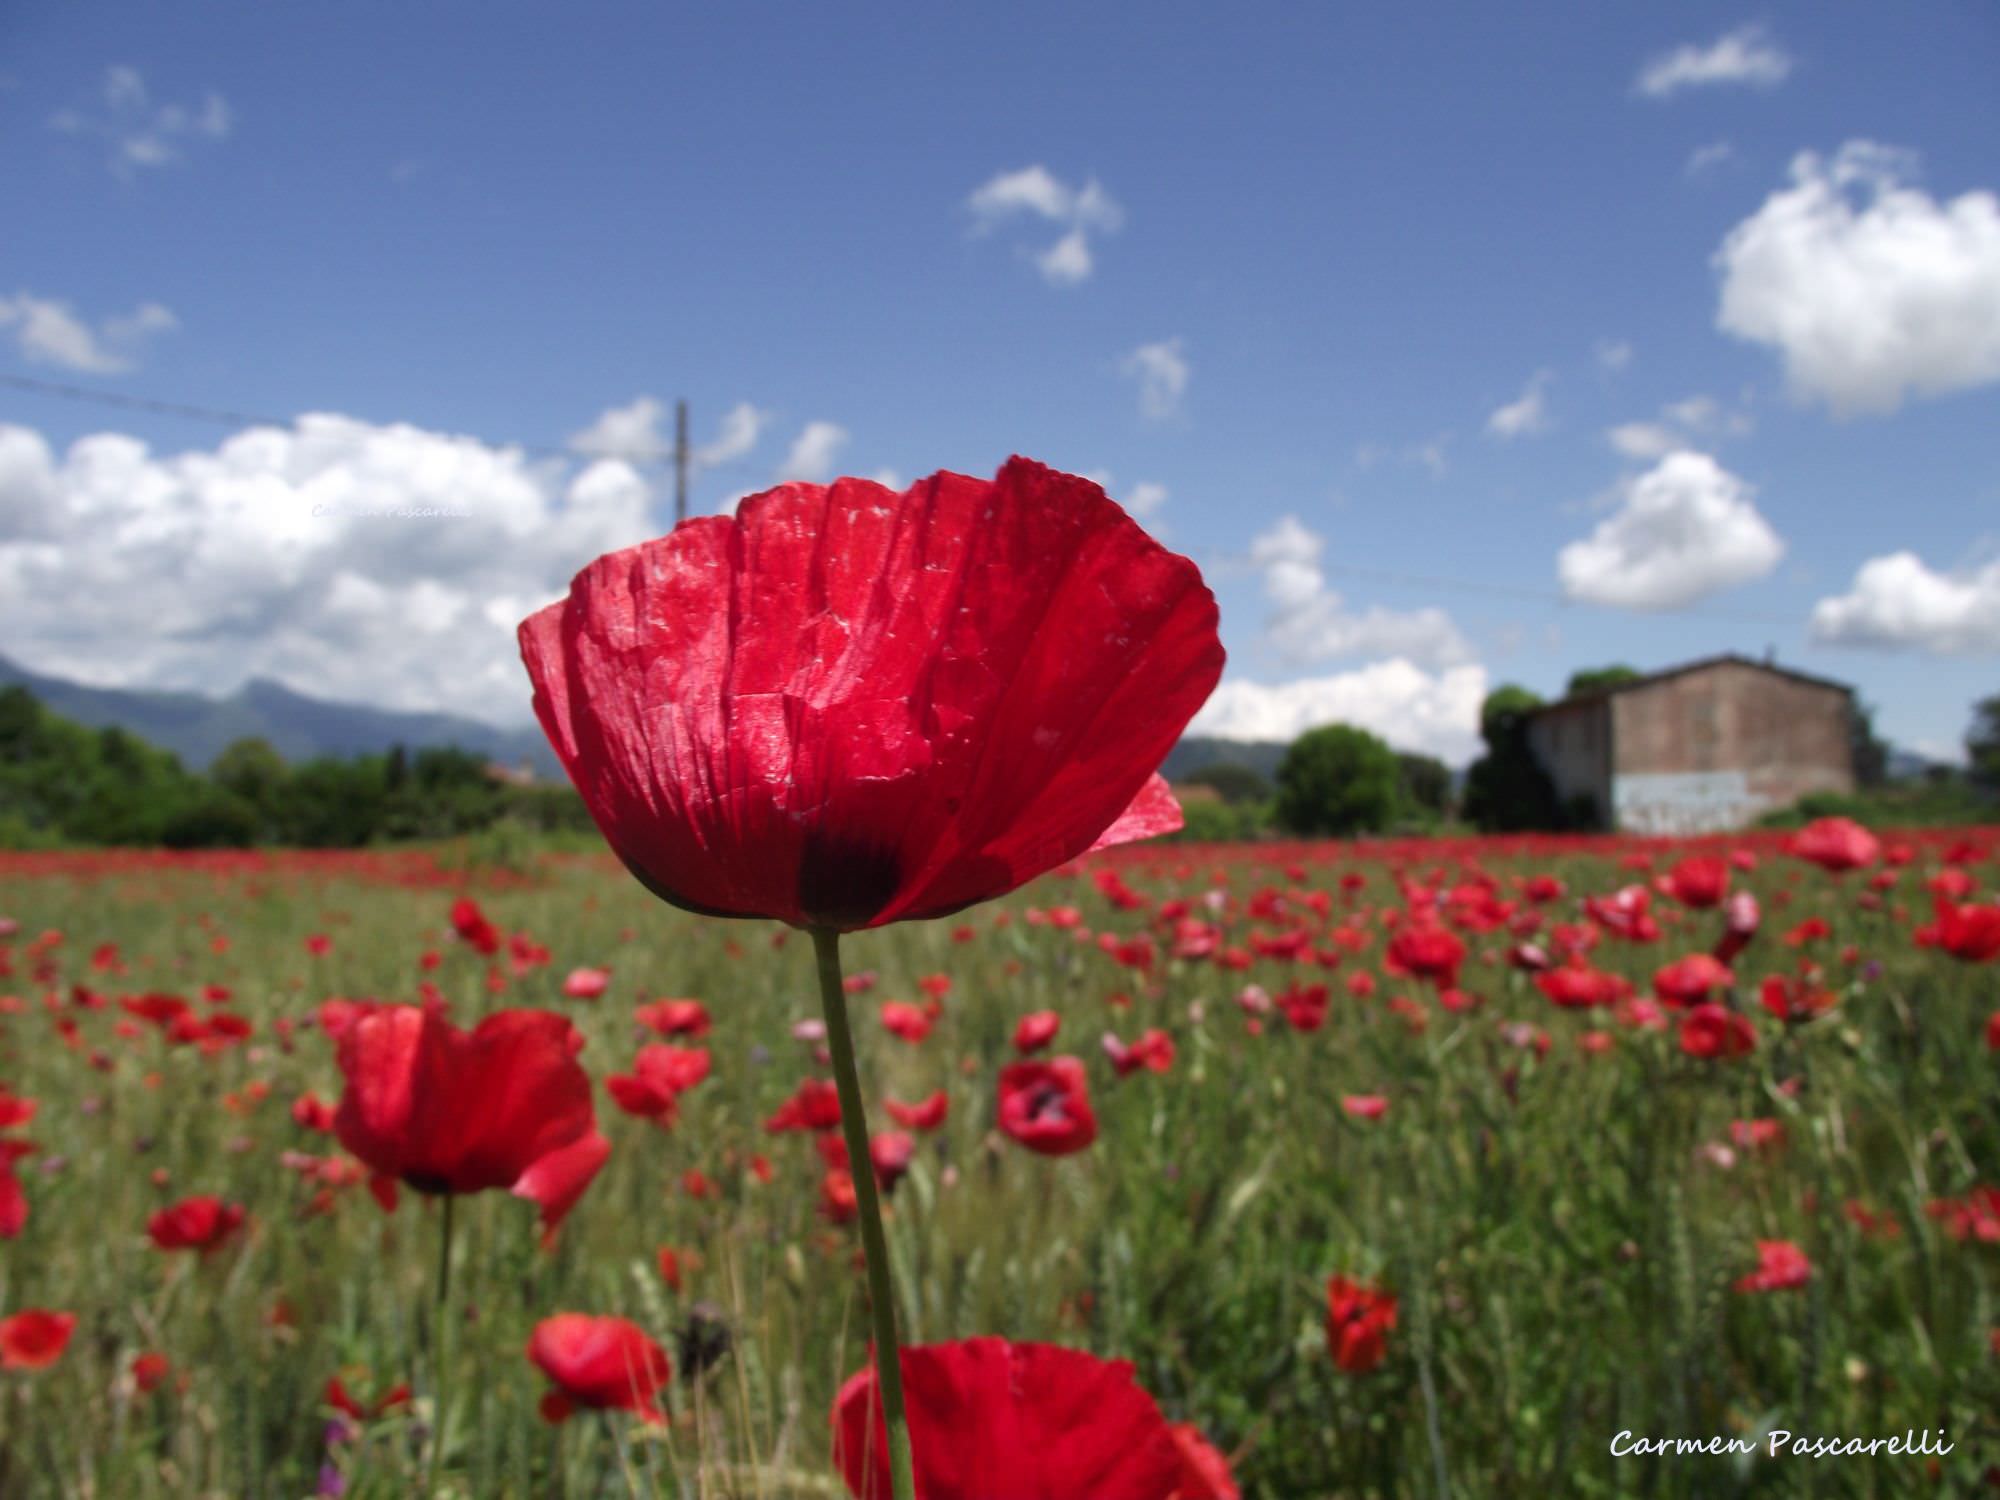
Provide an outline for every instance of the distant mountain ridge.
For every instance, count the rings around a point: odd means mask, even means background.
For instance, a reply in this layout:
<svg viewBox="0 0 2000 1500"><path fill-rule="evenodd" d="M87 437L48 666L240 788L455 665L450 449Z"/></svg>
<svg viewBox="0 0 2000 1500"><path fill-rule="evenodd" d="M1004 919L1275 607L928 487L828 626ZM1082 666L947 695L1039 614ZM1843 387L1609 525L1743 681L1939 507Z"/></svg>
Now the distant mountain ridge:
<svg viewBox="0 0 2000 1500"><path fill-rule="evenodd" d="M539 728L507 729L449 713L388 710L315 698L268 679L252 678L227 697L211 697L197 692L98 688L38 673L0 656L0 686L24 686L52 711L93 728L118 726L178 755L189 768L205 769L231 742L249 737L265 738L288 763L318 757L380 753L399 743L411 750L452 744L512 766L527 760L539 777L561 779L560 767ZM1241 765L1273 778L1288 746L1275 742L1242 742L1188 735L1172 749L1162 769L1171 782L1219 764Z"/></svg>
<svg viewBox="0 0 2000 1500"><path fill-rule="evenodd" d="M232 694L218 699L194 692L96 688L36 673L0 656L0 687L18 685L27 689L51 711L94 728L117 726L173 752L190 768L205 769L228 744L247 737L265 738L286 761L297 762L325 755L345 757L382 752L399 743L412 750L451 744L509 765L529 761L539 777L560 777L560 768L541 731L533 727L512 730L445 713L396 711L317 699L265 678L251 679Z"/></svg>

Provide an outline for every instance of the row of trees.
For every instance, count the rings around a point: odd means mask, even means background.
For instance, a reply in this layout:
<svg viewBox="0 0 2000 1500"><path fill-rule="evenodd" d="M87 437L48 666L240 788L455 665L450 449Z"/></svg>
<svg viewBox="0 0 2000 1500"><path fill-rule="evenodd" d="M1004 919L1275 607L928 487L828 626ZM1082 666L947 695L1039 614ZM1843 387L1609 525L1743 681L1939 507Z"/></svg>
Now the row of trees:
<svg viewBox="0 0 2000 1500"><path fill-rule="evenodd" d="M70 844L207 848L278 844L305 847L356 847L383 840L441 838L481 830L507 819L542 828L588 827L580 801L567 786L518 787L494 780L482 755L447 747L288 763L263 739L243 739L227 747L204 775L185 768L176 756L116 727L90 728L51 712L23 688L0 689L0 847Z"/></svg>

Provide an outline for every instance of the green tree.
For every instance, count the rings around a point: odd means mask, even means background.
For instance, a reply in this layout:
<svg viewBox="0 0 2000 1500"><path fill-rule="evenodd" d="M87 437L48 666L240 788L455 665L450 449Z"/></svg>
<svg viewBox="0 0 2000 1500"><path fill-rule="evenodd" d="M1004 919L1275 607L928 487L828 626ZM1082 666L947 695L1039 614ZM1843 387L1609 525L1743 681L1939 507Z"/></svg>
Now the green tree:
<svg viewBox="0 0 2000 1500"><path fill-rule="evenodd" d="M2000 694L1995 694L1975 703L1973 721L1965 741L1970 775L1975 783L1989 792L2000 792Z"/></svg>
<svg viewBox="0 0 2000 1500"><path fill-rule="evenodd" d="M1535 758L1527 741L1527 717L1543 703L1538 694L1517 685L1507 683L1491 691L1482 705L1481 732L1487 751L1468 770L1461 812L1483 831L1560 830L1567 821L1548 776Z"/></svg>
<svg viewBox="0 0 2000 1500"><path fill-rule="evenodd" d="M1641 678L1644 674L1627 664L1613 664L1602 667L1578 670L1571 675L1564 696L1579 696L1602 691Z"/></svg>
<svg viewBox="0 0 2000 1500"><path fill-rule="evenodd" d="M1342 836L1384 830L1396 819L1399 805L1399 770L1396 754L1382 739L1358 727L1336 724L1310 730L1291 744L1278 771L1277 819L1283 827L1298 834Z"/></svg>
<svg viewBox="0 0 2000 1500"><path fill-rule="evenodd" d="M1856 785L1862 789L1882 786L1888 779L1889 746L1874 733L1874 707L1855 699L1850 706L1850 751Z"/></svg>
<svg viewBox="0 0 2000 1500"><path fill-rule="evenodd" d="M1397 755L1399 784L1401 799L1406 806L1440 818L1450 811L1452 778L1450 768L1442 761L1432 756L1400 751Z"/></svg>

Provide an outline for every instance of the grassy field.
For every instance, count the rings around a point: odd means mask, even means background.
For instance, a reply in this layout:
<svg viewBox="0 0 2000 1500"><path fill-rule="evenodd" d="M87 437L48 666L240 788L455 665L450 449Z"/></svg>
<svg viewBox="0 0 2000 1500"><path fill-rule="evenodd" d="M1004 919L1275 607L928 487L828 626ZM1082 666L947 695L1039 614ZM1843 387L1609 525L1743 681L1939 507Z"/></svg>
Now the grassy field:
<svg viewBox="0 0 2000 1500"><path fill-rule="evenodd" d="M1717 996L1755 1032L1748 1056L1699 1058L1683 1047L1684 1010L1636 1002L1561 1008L1507 952L1569 923L1596 940L1588 962L1648 997L1663 964L1716 946L1724 917L1651 895L1657 938L1628 939L1581 901L1656 879L1682 851L1622 841L1141 848L951 920L854 935L844 945L874 1130L891 1128L880 1104L949 1090L950 1111L889 1199L905 1339L921 1343L987 1333L1070 1344L1128 1361L1166 1414L1208 1434L1249 1496L1967 1495L2000 1453L2000 1212L1968 1196L2000 1182L2000 964L1963 962L1915 939L1947 859L1993 896L1995 832L1912 834L1891 879L1827 875L1760 835L1715 847L1752 850L1763 921ZM35 1104L4 1136L39 1148L13 1162L29 1217L0 1247L0 1317L37 1307L76 1315L68 1347L44 1368L0 1371L0 1496L406 1496L422 1492L441 1389L450 1412L437 1490L463 1496L793 1496L845 1494L829 1460L829 1404L868 1347L857 1234L822 1207L823 1158L808 1135L764 1128L802 1079L827 1074L794 1026L818 1017L810 943L783 928L697 919L661 906L604 858L533 851L504 869L447 852L337 856L0 855L0 1095ZM497 1191L458 1200L449 1337L435 1338L439 1206L410 1191L385 1215L357 1172L287 1158L340 1159L337 1142L294 1121L299 1096L337 1101L342 1079L315 1016L329 998L414 1001L428 980L464 1025L501 1006L559 1009L581 1029L610 1162L546 1249L532 1207ZM545 1381L522 1353L536 1321L560 1310L618 1314L643 1323L674 1357L667 1426L596 1413L551 1426L536 1416ZM1022 1015L1059 1012L1052 1052L1084 1060L1100 1132L1087 1151L1038 1157L995 1131L995 1083ZM633 1007L664 996L705 1002L713 1067L666 1129L620 1112L601 1086L645 1041ZM1389 969L1390 914L1424 901L1428 889L1469 951L1456 992ZM1337 1274L1393 1293L1399 1313L1373 1369L1341 1369L1328 1350L1327 1284ZM243 1205L246 1225L211 1254L157 1250L148 1216L193 1193ZM1765 1457L1768 1430L1847 1439L1929 1433L1941 1457ZM152 993L250 1024L184 1043L122 1002ZM1756 1440L1757 1456L1611 1456L1619 1435ZM1762 980L1805 972L1830 1009L1787 1025L1759 1003ZM925 977L949 978L928 1038L906 1042L878 1022L884 1001L926 1002ZM448 915L463 895L519 943L488 959L454 938ZM1811 1267L1801 1285L1747 1290L1763 1240L1794 1244ZM1117 1074L1101 1040L1167 1032L1171 1065ZM360 1421L326 1404L333 1376L362 1404L406 1381L414 1398ZM596 1000L564 996L577 967L610 971ZM142 1391L133 1361L152 1352L168 1367ZM1564 894L1533 903L1527 877L1555 876Z"/></svg>

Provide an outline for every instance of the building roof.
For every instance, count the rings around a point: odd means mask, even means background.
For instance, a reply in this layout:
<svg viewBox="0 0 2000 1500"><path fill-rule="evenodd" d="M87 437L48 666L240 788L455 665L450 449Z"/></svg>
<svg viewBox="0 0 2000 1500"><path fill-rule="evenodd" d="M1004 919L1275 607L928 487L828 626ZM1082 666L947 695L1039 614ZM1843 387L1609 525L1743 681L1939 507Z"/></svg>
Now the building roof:
<svg viewBox="0 0 2000 1500"><path fill-rule="evenodd" d="M1854 690L1850 685L1777 665L1772 661L1749 657L1736 653L1722 653L1563 698L1532 711L1527 717L1531 718L1558 710L1569 709L1607 699L1615 695L1643 689L1674 678L1726 665L1745 667L1851 696Z"/></svg>

